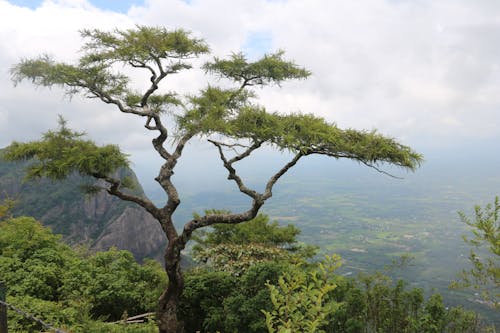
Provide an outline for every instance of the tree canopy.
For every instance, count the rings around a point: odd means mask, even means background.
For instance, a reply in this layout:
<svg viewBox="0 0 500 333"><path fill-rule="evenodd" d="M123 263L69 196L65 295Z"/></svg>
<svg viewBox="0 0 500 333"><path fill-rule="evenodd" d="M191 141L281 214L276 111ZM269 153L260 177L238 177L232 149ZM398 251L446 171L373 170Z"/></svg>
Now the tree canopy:
<svg viewBox="0 0 500 333"><path fill-rule="evenodd" d="M121 111L147 117L147 129L160 131L163 135L167 135L166 128L160 127L156 117L159 113L172 112L176 114L178 126L172 135L180 137L218 133L230 138L251 140L255 145L270 144L278 148L305 155L322 154L338 158L348 158L372 165L389 163L413 170L421 163L421 156L405 146L374 131L343 130L319 117L309 114L286 114L270 112L255 102L257 96L252 87L279 84L286 80L308 78L310 72L283 58L284 51L269 54L254 62L249 62L242 53L234 53L227 59L215 58L202 66L207 73L228 79L239 85L234 88L224 88L211 85L194 95L180 96L176 92L159 93L158 83L167 76L191 68L190 59L210 50L202 40L194 38L184 30L169 31L163 28L139 26L135 29L107 32L96 30L84 30L81 35L87 40L83 48L84 54L76 65L59 63L47 56L34 59L25 59L11 69L12 76L16 84L27 78L37 85L63 87L68 94L82 93L89 97L98 98L109 104L115 104ZM151 84L147 90L141 93L132 88L127 73L119 71L116 63L143 69L150 73ZM106 173L122 165L123 161L111 145L101 152L107 161L117 158L116 164L111 164ZM81 133L64 131L64 139L77 141ZM36 155L43 160L44 156L40 151L25 151L25 156ZM79 164L72 165L75 170L86 172L89 168L79 169ZM52 140L52 132L45 134L45 140ZM84 147L89 154L95 147ZM95 160L96 156L89 156L89 160ZM66 154L65 158L71 158L72 154ZM152 118L156 122L151 125Z"/></svg>

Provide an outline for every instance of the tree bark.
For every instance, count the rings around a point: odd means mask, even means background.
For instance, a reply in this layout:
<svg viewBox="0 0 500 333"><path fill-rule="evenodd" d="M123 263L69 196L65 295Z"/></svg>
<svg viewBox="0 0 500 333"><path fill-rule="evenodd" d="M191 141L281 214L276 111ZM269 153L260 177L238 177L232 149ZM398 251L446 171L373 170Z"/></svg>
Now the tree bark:
<svg viewBox="0 0 500 333"><path fill-rule="evenodd" d="M180 266L180 262L181 258L180 253L181 249L177 244L177 239L168 243L165 253L165 267L168 278L168 286L159 298L158 319L159 333L184 333L184 323L178 319L177 315L178 305L184 286L184 278Z"/></svg>

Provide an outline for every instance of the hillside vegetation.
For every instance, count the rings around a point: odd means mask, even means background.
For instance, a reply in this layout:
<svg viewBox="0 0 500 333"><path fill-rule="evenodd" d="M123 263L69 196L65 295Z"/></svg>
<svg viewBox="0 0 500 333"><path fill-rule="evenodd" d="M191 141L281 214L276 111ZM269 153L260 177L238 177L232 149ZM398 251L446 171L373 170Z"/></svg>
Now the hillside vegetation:
<svg viewBox="0 0 500 333"><path fill-rule="evenodd" d="M186 331L221 332L469 332L488 332L477 314L463 309L444 307L442 296L437 293L425 299L422 289L408 287L404 281L393 281L380 273L348 278L336 273L342 261L339 256L330 256L317 263L309 259L315 249L297 242L298 229L290 226L283 227L269 221L268 217L260 215L256 220L232 229L217 228L210 232L198 235L198 253L204 253L203 260L186 274L186 288L181 301L180 316L186 323ZM91 254L80 248L74 249L61 242L61 237L54 234L31 217L12 217L4 211L0 224L0 278L8 287L7 301L58 327L75 332L158 332L154 322L130 325L109 323L137 314L154 311L157 297L166 283L166 276L160 265L149 259L139 266L129 252L113 250ZM13 313L9 318L9 332L38 332L41 326ZM240 261L230 261L237 251ZM221 265L221 260L228 264Z"/></svg>

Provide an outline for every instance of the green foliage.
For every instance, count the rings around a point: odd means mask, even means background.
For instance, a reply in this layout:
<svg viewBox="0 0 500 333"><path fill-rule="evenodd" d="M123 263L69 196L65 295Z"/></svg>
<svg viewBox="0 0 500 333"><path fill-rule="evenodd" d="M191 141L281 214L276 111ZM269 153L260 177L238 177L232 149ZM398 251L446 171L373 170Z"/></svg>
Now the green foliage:
<svg viewBox="0 0 500 333"><path fill-rule="evenodd" d="M14 297L10 297L6 300L12 304L16 304L17 307L30 314L41 319L46 323L69 332L78 333L157 333L158 330L153 320L144 324L123 324L109 323L98 320L92 319L89 313L89 304L81 301L58 302L46 301L36 298L28 296L18 296ZM8 321L9 332L16 333L37 333L45 330L41 325L11 310L9 313L9 323Z"/></svg>
<svg viewBox="0 0 500 333"><path fill-rule="evenodd" d="M27 178L35 178L46 177L59 180L68 177L72 172L77 172L83 175L103 177L110 175L118 170L119 168L128 166L127 156L120 152L119 148L114 145L108 145L100 147L96 146L94 142L87 140L82 140L83 133L75 132L67 128L64 120L60 118L58 131L49 131L43 135L43 139L39 141L26 143L20 143L14 142L7 148L3 156L7 160L13 161L18 160L34 160L27 168Z"/></svg>
<svg viewBox="0 0 500 333"><path fill-rule="evenodd" d="M289 79L300 79L307 78L311 73L291 62L283 60L284 51L279 51L273 54L266 55L261 59L250 64L242 53L233 53L228 60L221 59L216 57L213 62L207 63L203 66L206 72L215 74L221 77L230 79L236 82L243 83L251 86L256 85L279 84L283 81Z"/></svg>
<svg viewBox="0 0 500 333"><path fill-rule="evenodd" d="M185 323L185 330L190 333L199 330L206 332L234 332L257 333L265 331L265 320L259 309L271 310L272 306L268 291L265 287L266 280L276 284L280 275L289 268L287 263L261 262L250 267L239 276L223 271L214 271L202 269L194 269L186 273L185 287L180 306L180 316Z"/></svg>
<svg viewBox="0 0 500 333"><path fill-rule="evenodd" d="M234 244L221 244L213 247L210 247L197 252L194 258L198 261L206 264L214 270L230 272L236 275L239 275L249 268L258 263L269 261L287 260L291 261L293 259L293 255L282 249L258 244L232 245Z"/></svg>
<svg viewBox="0 0 500 333"><path fill-rule="evenodd" d="M11 69L13 81L17 83L29 78L35 85L50 86L56 85L65 87L68 94L84 93L89 97L101 97L109 101L116 99L120 100L125 105L141 104L141 99L129 86L129 77L119 72L113 72L111 65L118 62L134 67L149 68L157 65L161 66L162 76L175 73L181 70L191 68L190 64L184 60L208 52L208 47L202 40L190 37L188 32L181 30L170 31L159 27L153 27L137 26L136 28L122 31L106 32L94 29L81 31L82 37L88 39L83 48L84 54L77 65L57 63L47 56L43 56L36 59L25 59ZM155 96L150 102L151 109L158 110L168 104L179 105L180 101L175 95L169 93ZM160 63L168 58L172 59L166 64Z"/></svg>
<svg viewBox="0 0 500 333"><path fill-rule="evenodd" d="M211 247L223 244L247 244L256 243L266 246L270 246L288 249L296 247L297 241L296 237L301 233L299 229L292 225L280 226L277 221L270 222L269 216L262 214L258 214L255 218L247 222L235 225L221 224L214 224L209 232L198 232L199 237L193 237L198 244L197 247Z"/></svg>
<svg viewBox="0 0 500 333"><path fill-rule="evenodd" d="M166 284L166 278L160 265L156 262L149 260L142 266L137 263L130 252L111 249L104 252L99 252L79 262L68 270L65 275L64 285L60 288L67 298L74 299L86 299L91 304L90 313L96 318L105 318L111 320L119 320L126 311L130 315L153 311L156 307L157 299Z"/></svg>
<svg viewBox="0 0 500 333"><path fill-rule="evenodd" d="M234 290L237 285L236 279L230 274L226 272L219 272L197 271L195 272L186 274L185 287L180 306L180 315L185 322L187 331L194 332L198 330L211 331L215 331L224 327L224 322L226 315L223 302Z"/></svg>
<svg viewBox="0 0 500 333"><path fill-rule="evenodd" d="M9 295L26 295L44 300L55 301L61 297L59 289L62 284L62 276L66 270L70 260L74 257L69 247L60 242L60 237L54 235L31 217L19 217L0 222L0 280L4 281L9 288Z"/></svg>
<svg viewBox="0 0 500 333"><path fill-rule="evenodd" d="M119 320L126 313L132 315L154 311L158 297L166 284L166 278L163 269L156 261L146 261L143 265L139 265L128 251L111 250L90 255L77 252L61 242L59 237L32 218L26 217L10 218L0 222L0 279L7 287L9 302L49 323L61 327L69 327L76 332L122 332L118 329L112 329L95 322L96 319ZM13 332L38 332L40 326L17 316L11 318ZM150 332L154 331L150 324L148 330L141 328L137 331Z"/></svg>
<svg viewBox="0 0 500 333"><path fill-rule="evenodd" d="M287 333L298 332L325 332L322 328L327 322L327 316L337 308L338 304L332 300L328 300L328 294L334 290L337 286L332 280L334 271L339 268L341 264L341 260L339 256L334 255L326 258L324 262L319 263L318 269L308 272L304 272L299 266L293 272L288 272L279 277L277 286L267 282L266 285L269 289L271 298L274 308L272 311L263 311L266 317L266 325L269 332Z"/></svg>
<svg viewBox="0 0 500 333"><path fill-rule="evenodd" d="M11 69L12 78L16 84L25 79L30 79L34 84L44 86L51 86L55 85L65 87L68 94L82 93L89 97L99 97L109 103L118 102L123 106L143 107L145 103L142 96L129 87L129 77L119 72L113 72L113 64L120 63L137 68L152 70L153 65L161 68L158 76L164 77L192 67L186 60L209 51L208 47L202 40L191 37L189 33L181 29L170 31L160 27L153 27L137 26L136 29L122 30L116 30L112 32L106 32L94 29L90 30L83 30L80 35L87 40L83 48L84 54L77 65L57 63L47 56L42 56L37 59L25 59ZM181 102L174 93L152 95L148 102L150 109L158 112L168 105L180 106ZM155 73L153 80L157 78Z"/></svg>
<svg viewBox="0 0 500 333"><path fill-rule="evenodd" d="M88 40L84 46L84 50L88 53L81 60L81 65L86 66L90 64L101 63L111 64L117 62L121 62L125 64L133 63L137 65L142 64L154 64L158 59L171 58L179 59L188 58L206 53L210 50L203 40L190 37L190 33L180 29L170 31L161 27L136 26L136 29L120 30L116 30L112 32L105 32L95 29L82 31L82 36ZM180 69L186 67L181 61L172 63L171 70Z"/></svg>
<svg viewBox="0 0 500 333"><path fill-rule="evenodd" d="M15 304L18 308L42 320L46 323L62 329L67 330L76 322L80 322L84 317L83 309L73 304L43 300L39 298L25 295L26 296L11 296L7 298L7 302L11 304ZM18 333L36 333L44 331L42 325L21 315L14 311L10 310L8 320L9 332Z"/></svg>
<svg viewBox="0 0 500 333"><path fill-rule="evenodd" d="M0 220L7 218L9 213L16 204L16 200L11 199L9 198L5 198L0 204Z"/></svg>
<svg viewBox="0 0 500 333"><path fill-rule="evenodd" d="M375 166L384 163L388 163L413 170L419 166L422 160L422 156L414 152L409 148L398 143L393 139L386 137L374 131L360 131L352 129L343 130L319 117L309 114L291 114L269 113L264 108L246 103L240 102L241 106L234 112L228 103L236 97L239 93L229 90L211 88L202 92L202 97L192 100L196 107L185 115L179 118L180 127L190 131L197 130L205 134L217 133L235 139L250 139L271 144L281 150L287 150L293 152L301 152L306 155L315 154L327 155L336 158L347 158Z"/></svg>
<svg viewBox="0 0 500 333"><path fill-rule="evenodd" d="M445 307L443 303L442 296L438 294L433 294L427 302L424 307L424 312L419 321L417 326L420 332L424 331L430 333L439 333L443 331L445 327L446 323L446 311Z"/></svg>
<svg viewBox="0 0 500 333"><path fill-rule="evenodd" d="M354 280L342 280L335 291L334 299L341 304L337 309L328 316L327 332L350 333L359 332L363 333L380 332L424 333L439 332L456 333L489 332L489 327L483 327L477 314L459 307L447 308L444 304L441 294L434 294L428 300L424 299L423 290L417 288L407 289L405 283L400 280L395 283L389 278L379 273L369 275L362 275Z"/></svg>
<svg viewBox="0 0 500 333"><path fill-rule="evenodd" d="M316 252L316 247L299 244L296 238L301 231L292 225L280 226L277 221L270 222L269 217L260 213L258 216L247 222L235 225L221 224L214 224L210 231L198 231L193 238L196 242L193 248L194 257L197 261L207 264L211 269L231 272L238 275L257 263L268 261L277 261L300 262L313 256Z"/></svg>
<svg viewBox="0 0 500 333"><path fill-rule="evenodd" d="M470 252L469 260L472 265L471 269L462 271L461 277L461 281L452 283L452 287L470 286L482 291L483 297L493 306L500 308L500 222L500 202L497 196L492 204L487 204L483 209L479 206L475 206L475 215L473 221L462 212L459 212L460 220L472 228L473 238L464 237L464 241L473 247Z"/></svg>

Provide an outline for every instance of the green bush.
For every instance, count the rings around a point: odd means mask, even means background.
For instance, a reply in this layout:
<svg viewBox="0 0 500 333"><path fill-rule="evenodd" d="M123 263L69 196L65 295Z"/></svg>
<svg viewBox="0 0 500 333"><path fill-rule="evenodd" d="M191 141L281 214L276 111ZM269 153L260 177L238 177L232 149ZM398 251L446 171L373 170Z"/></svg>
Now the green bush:
<svg viewBox="0 0 500 333"><path fill-rule="evenodd" d="M125 326L121 329L111 326L103 326L102 320L117 321L125 314L133 315L155 311L158 297L166 284L166 275L160 264L151 260L139 265L130 252L113 249L91 255L83 253L79 253L61 242L59 237L30 217L19 217L0 220L0 280L7 288L8 300L15 306L57 327L70 327L72 332L110 332L115 331L152 332L153 324L138 326ZM42 327L38 324L9 310L9 329L13 332L38 332Z"/></svg>

